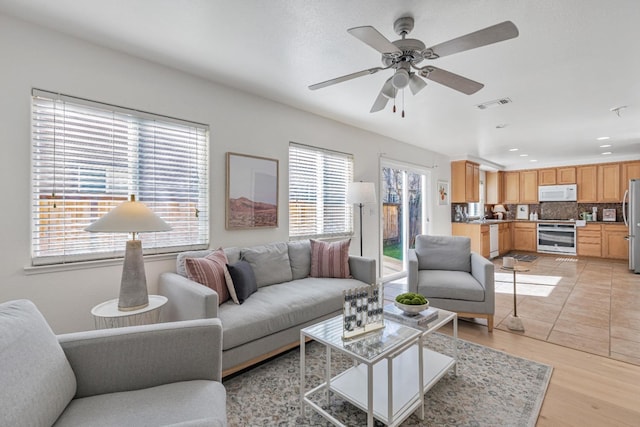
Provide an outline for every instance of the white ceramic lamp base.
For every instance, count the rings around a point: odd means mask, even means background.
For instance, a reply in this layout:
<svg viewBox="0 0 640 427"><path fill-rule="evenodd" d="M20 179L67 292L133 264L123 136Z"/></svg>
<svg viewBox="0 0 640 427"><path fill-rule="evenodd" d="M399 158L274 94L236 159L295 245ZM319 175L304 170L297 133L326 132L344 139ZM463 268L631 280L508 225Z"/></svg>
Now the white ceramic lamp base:
<svg viewBox="0 0 640 427"><path fill-rule="evenodd" d="M128 240L126 246L120 291L118 303L118 309L122 311L130 311L140 309L146 307L149 303L148 295L142 250L142 242L139 240Z"/></svg>

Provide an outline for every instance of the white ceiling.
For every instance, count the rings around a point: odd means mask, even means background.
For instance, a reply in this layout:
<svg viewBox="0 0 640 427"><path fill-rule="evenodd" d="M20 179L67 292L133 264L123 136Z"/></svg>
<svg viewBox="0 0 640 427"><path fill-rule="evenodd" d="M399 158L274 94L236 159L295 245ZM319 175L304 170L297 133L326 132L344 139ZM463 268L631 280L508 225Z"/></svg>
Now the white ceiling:
<svg viewBox="0 0 640 427"><path fill-rule="evenodd" d="M87 40L358 127L457 158L479 158L510 169L640 158L640 3L635 0L303 0L0 0L0 11ZM380 55L345 31L354 26L371 25L392 41L399 37L393 32L393 20L406 15L415 17L415 28L409 37L421 39L427 47L509 19L516 24L521 35L514 39L435 60L431 64L486 84L478 93L468 96L433 82L413 98L407 90L405 101L406 118L388 109L372 114L368 112L384 81L392 74L389 70L311 92L308 85L380 65ZM480 111L474 105L504 97L512 98L511 104ZM626 105L619 116L609 109ZM609 141L596 141L600 136L610 136ZM605 142L613 145L608 149L598 147Z"/></svg>

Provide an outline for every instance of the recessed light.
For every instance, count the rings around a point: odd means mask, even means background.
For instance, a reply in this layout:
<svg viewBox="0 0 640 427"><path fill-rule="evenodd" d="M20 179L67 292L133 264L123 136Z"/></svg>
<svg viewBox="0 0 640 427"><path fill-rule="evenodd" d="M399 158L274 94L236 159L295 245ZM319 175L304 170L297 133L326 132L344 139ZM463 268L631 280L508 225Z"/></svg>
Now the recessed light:
<svg viewBox="0 0 640 427"><path fill-rule="evenodd" d="M513 148L509 149L510 152L514 152L520 150L517 148Z"/></svg>
<svg viewBox="0 0 640 427"><path fill-rule="evenodd" d="M613 153L611 152L604 152L600 154L604 155L609 155Z"/></svg>
<svg viewBox="0 0 640 427"><path fill-rule="evenodd" d="M612 146L612 144L604 144L599 146L601 148L607 148Z"/></svg>
<svg viewBox="0 0 640 427"><path fill-rule="evenodd" d="M535 159L530 159L530 162L537 162L537 160Z"/></svg>
<svg viewBox="0 0 640 427"><path fill-rule="evenodd" d="M596 139L600 141L605 140L607 140L611 138L608 136L602 136L597 138Z"/></svg>
<svg viewBox="0 0 640 427"><path fill-rule="evenodd" d="M526 157L529 155L527 154L520 154L520 157Z"/></svg>

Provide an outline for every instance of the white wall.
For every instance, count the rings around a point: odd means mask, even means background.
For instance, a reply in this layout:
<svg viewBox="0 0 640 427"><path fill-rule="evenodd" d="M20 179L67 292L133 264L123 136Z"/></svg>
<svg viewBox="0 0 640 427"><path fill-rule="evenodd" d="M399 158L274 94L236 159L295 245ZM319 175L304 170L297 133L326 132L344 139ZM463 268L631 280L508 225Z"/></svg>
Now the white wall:
<svg viewBox="0 0 640 427"><path fill-rule="evenodd" d="M355 160L355 180L379 182L379 155L424 166L439 165L432 175L433 187L438 179L450 180L449 158L431 152L191 76L175 70L106 49L4 16L0 14L0 81L2 85L0 100L0 144L2 151L0 162L0 193L2 197L0 213L0 302L18 298L28 298L35 302L57 333L93 329L90 308L101 301L117 297L121 271L121 265L105 266L88 269L74 269L38 274L26 274L24 268L30 265L30 92L34 87L209 124L211 131L210 167L211 173L211 245L215 247L252 245L288 239L288 180L288 145L291 141L353 153ZM227 151L277 158L280 163L279 228L253 231L225 231L224 205L225 197L225 155ZM365 231L365 256L378 257L379 221L377 208L372 216L367 209L363 220ZM174 269L174 260L147 261L146 266L150 294L157 290L157 278L160 273ZM450 207L434 205L431 228L435 233L450 234ZM353 253L359 252L358 245L352 245Z"/></svg>

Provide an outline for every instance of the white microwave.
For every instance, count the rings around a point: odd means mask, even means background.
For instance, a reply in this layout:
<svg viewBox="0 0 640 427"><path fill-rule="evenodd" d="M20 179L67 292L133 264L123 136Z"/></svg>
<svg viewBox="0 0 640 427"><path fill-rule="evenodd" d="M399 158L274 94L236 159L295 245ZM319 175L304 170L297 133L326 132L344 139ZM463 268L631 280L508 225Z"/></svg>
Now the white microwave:
<svg viewBox="0 0 640 427"><path fill-rule="evenodd" d="M553 185L539 186L538 195L538 202L551 201L577 201L577 184L569 184L567 185Z"/></svg>

